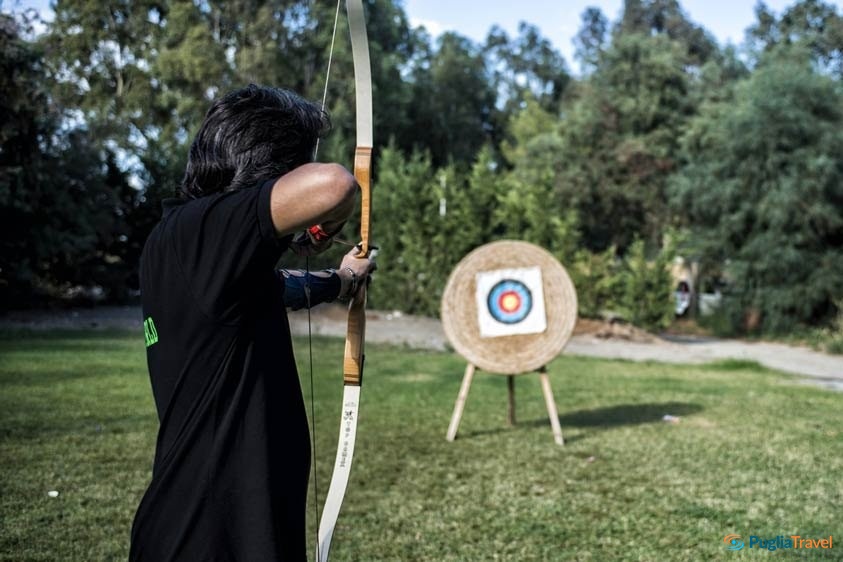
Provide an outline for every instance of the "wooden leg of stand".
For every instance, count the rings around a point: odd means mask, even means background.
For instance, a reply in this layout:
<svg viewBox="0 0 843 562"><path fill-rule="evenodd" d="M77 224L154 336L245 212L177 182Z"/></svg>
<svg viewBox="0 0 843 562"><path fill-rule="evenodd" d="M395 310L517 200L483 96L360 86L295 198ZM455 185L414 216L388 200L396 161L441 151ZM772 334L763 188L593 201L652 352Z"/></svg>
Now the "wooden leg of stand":
<svg viewBox="0 0 843 562"><path fill-rule="evenodd" d="M511 375L507 376L508 398L508 414L507 418L509 426L513 426L516 424L515 403L515 394L514 381L515 377Z"/></svg>
<svg viewBox="0 0 843 562"><path fill-rule="evenodd" d="M447 433L446 439L451 442L455 439L473 376L475 370L475 366L469 362L466 368L461 386Z"/></svg>
<svg viewBox="0 0 843 562"><path fill-rule="evenodd" d="M558 414L551 388L549 378L545 368L541 368L539 372L542 388L555 442L560 446L564 445L564 440L562 434L561 427L559 423Z"/></svg>

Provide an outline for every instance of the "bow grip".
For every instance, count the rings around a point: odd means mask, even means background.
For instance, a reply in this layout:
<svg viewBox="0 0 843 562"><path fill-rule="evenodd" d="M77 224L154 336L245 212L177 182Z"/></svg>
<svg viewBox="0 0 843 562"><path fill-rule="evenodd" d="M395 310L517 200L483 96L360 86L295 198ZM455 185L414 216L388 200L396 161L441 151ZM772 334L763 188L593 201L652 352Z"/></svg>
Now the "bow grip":
<svg viewBox="0 0 843 562"><path fill-rule="evenodd" d="M354 164L354 175L360 187L361 193L361 217L360 230L361 248L356 257L361 258L368 256L370 245L369 245L371 230L371 190L370 186L371 176L371 170L372 148L368 147L358 146L355 151Z"/></svg>

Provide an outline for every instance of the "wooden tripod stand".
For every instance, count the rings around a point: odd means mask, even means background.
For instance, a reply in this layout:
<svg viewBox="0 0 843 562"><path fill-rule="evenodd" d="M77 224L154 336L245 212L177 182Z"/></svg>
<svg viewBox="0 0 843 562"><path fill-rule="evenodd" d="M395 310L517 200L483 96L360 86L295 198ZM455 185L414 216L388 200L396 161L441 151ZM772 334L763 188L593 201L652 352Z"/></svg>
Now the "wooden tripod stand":
<svg viewBox="0 0 843 562"><path fill-rule="evenodd" d="M446 436L448 441L453 441L456 437L458 429L471 383L476 369L475 365L469 362L467 365ZM558 413L550 384L549 378L545 367L541 367L535 372L538 372L555 443L560 446L565 445L558 417ZM508 399L508 421L510 425L515 425L515 410L514 375L507 375Z"/></svg>

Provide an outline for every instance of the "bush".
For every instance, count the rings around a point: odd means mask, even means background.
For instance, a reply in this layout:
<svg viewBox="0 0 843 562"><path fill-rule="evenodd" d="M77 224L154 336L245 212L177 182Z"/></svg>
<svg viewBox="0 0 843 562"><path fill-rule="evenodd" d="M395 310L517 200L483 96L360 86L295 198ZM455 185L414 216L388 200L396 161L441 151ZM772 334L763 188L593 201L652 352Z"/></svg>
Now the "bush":
<svg viewBox="0 0 843 562"><path fill-rule="evenodd" d="M661 329L667 327L673 318L672 281L668 267L670 257L673 253L669 245L662 247L654 259L648 261L643 241L637 239L630 247L624 261L624 268L621 274L623 292L621 303L625 318L635 325L648 329Z"/></svg>
<svg viewBox="0 0 843 562"><path fill-rule="evenodd" d="M584 250L577 253L575 261L569 271L577 291L579 314L585 317L598 317L610 314L619 315L620 311L623 292L623 280L621 276L621 263L616 257L616 252L613 246L603 252L594 253Z"/></svg>

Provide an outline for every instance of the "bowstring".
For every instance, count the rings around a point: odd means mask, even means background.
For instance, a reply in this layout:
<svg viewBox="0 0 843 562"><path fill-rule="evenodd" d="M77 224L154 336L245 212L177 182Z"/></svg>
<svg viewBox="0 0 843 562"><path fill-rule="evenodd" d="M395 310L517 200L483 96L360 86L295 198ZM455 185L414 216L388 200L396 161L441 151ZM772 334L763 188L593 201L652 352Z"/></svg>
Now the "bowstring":
<svg viewBox="0 0 843 562"><path fill-rule="evenodd" d="M313 477L314 499L313 508L315 516L315 531L317 550L317 560L319 556L319 529L320 519L318 485L318 480L316 464L317 452L317 442L315 400L313 369L313 357L310 291L310 279L309 256L307 256L305 262L306 269L305 292L307 302L309 371L311 423L311 439L312 443L311 454L311 462L313 469ZM337 0L337 3L333 27L321 104L321 112L325 112L331 70L341 4L341 0ZM321 138L317 137L312 159L315 163L317 159Z"/></svg>
<svg viewBox="0 0 843 562"><path fill-rule="evenodd" d="M324 114L328 92L328 88L335 44L341 3L341 0L337 0L337 4L334 21L328 60L327 64L326 75L321 104L321 109ZM321 138L317 137L313 155L313 159L315 162L318 152Z"/></svg>

